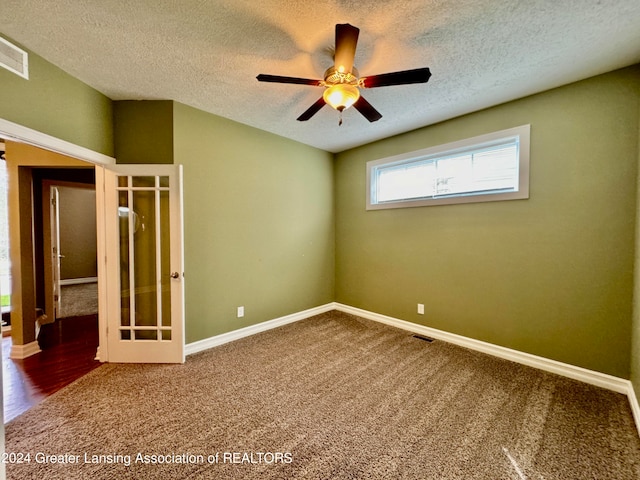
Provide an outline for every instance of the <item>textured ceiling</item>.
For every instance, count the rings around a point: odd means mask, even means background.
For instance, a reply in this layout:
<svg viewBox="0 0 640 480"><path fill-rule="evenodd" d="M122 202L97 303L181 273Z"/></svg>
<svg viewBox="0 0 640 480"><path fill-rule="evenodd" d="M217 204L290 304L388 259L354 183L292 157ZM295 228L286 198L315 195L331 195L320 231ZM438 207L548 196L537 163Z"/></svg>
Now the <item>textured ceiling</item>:
<svg viewBox="0 0 640 480"><path fill-rule="evenodd" d="M375 1L335 0L298 1L294 0L0 0L0 31L113 99L170 99L328 151L335 152L629 65L640 62L640 0L456 0L379 0ZM258 73L317 78L331 65L335 23L350 23L361 29L355 64L363 76L428 66L433 75L427 84L398 86L364 90L363 96L383 114L382 120L371 124L354 109L345 111L343 125L338 127L338 113L327 106L306 123L295 119L322 95L321 87L259 83L255 78Z"/></svg>

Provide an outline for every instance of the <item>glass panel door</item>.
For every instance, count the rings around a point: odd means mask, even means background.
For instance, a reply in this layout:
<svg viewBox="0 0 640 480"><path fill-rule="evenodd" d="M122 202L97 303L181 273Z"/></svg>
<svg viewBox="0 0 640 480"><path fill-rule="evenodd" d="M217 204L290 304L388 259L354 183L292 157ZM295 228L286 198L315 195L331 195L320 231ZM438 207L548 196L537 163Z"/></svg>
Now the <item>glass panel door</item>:
<svg viewBox="0 0 640 480"><path fill-rule="evenodd" d="M171 294L170 289L170 228L168 202L169 187L160 186L160 176L118 176L118 207L120 254L121 309L120 328L120 339L130 341L170 341L172 325L170 315Z"/></svg>
<svg viewBox="0 0 640 480"><path fill-rule="evenodd" d="M132 166L116 166L111 182L113 210L116 219L114 229L117 234L117 242L113 242L115 252L110 255L118 257L117 269L110 269L114 278L112 292L116 290L116 278L118 299L110 303L117 314L109 324L109 361L176 362L184 361L183 345L184 333L183 316L181 186L181 168L173 166Z"/></svg>

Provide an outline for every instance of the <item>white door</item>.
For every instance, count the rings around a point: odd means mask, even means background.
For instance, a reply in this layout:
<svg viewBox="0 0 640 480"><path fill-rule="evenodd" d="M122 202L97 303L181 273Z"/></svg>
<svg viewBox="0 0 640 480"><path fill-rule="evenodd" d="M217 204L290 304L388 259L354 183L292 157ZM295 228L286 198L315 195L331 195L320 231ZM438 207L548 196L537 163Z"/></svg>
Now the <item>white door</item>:
<svg viewBox="0 0 640 480"><path fill-rule="evenodd" d="M60 225L59 202L59 190L55 187L50 187L50 208L51 230L52 259L53 273L52 275L53 279L54 316L57 319L60 314L61 310L61 288L60 283L61 277L60 273L61 269L61 259L63 256L60 251Z"/></svg>
<svg viewBox="0 0 640 480"><path fill-rule="evenodd" d="M184 310L182 188L182 167L178 165L119 165L106 167L104 172L105 188L107 297L107 357L109 362L154 363L184 363Z"/></svg>

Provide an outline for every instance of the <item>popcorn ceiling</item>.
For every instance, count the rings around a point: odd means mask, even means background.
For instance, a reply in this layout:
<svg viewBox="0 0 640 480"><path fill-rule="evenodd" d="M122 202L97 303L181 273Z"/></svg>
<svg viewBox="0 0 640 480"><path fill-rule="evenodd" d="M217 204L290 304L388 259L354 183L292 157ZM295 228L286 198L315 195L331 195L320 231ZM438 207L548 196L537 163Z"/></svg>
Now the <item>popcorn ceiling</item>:
<svg viewBox="0 0 640 480"><path fill-rule="evenodd" d="M640 62L640 2L629 0L610 2L584 1L442 0L381 0L370 2L339 0L296 1L292 0L180 0L105 0L97 2L22 0L0 0L2 13L1 34L22 45L115 100L128 99L169 99L317 147L335 152ZM322 88L294 85L263 84L254 79L258 73L318 78L332 65L335 23L348 23L361 28L355 64L362 76L428 66L434 74L427 84L387 87L362 91L364 96L384 117L372 125L354 110L344 112L344 124L338 128L338 114L326 106L307 123L296 122L296 118L322 95Z"/></svg>

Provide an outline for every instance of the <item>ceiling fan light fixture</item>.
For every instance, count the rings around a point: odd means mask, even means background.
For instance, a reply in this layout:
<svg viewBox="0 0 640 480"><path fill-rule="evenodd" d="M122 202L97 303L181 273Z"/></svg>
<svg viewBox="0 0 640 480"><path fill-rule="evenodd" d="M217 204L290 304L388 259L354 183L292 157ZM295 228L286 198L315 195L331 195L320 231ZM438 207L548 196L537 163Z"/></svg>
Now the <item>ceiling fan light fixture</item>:
<svg viewBox="0 0 640 480"><path fill-rule="evenodd" d="M304 78L274 75L258 74L257 80L263 82L283 83L314 86L324 88L323 96L320 98L297 118L298 121L307 121L328 104L340 113L340 120L338 125L342 125L342 111L352 106L370 122L375 122L381 119L382 115L360 94L359 88L369 88L420 83L426 83L431 75L429 68L421 68L380 74L361 78L354 64L355 55L359 33L359 29L349 24L336 24L334 65L325 71L324 80L317 80Z"/></svg>
<svg viewBox="0 0 640 480"><path fill-rule="evenodd" d="M360 94L359 90L356 86L348 84L339 84L328 87L324 92L323 97L324 101L336 110L341 111L351 106L360 98Z"/></svg>

